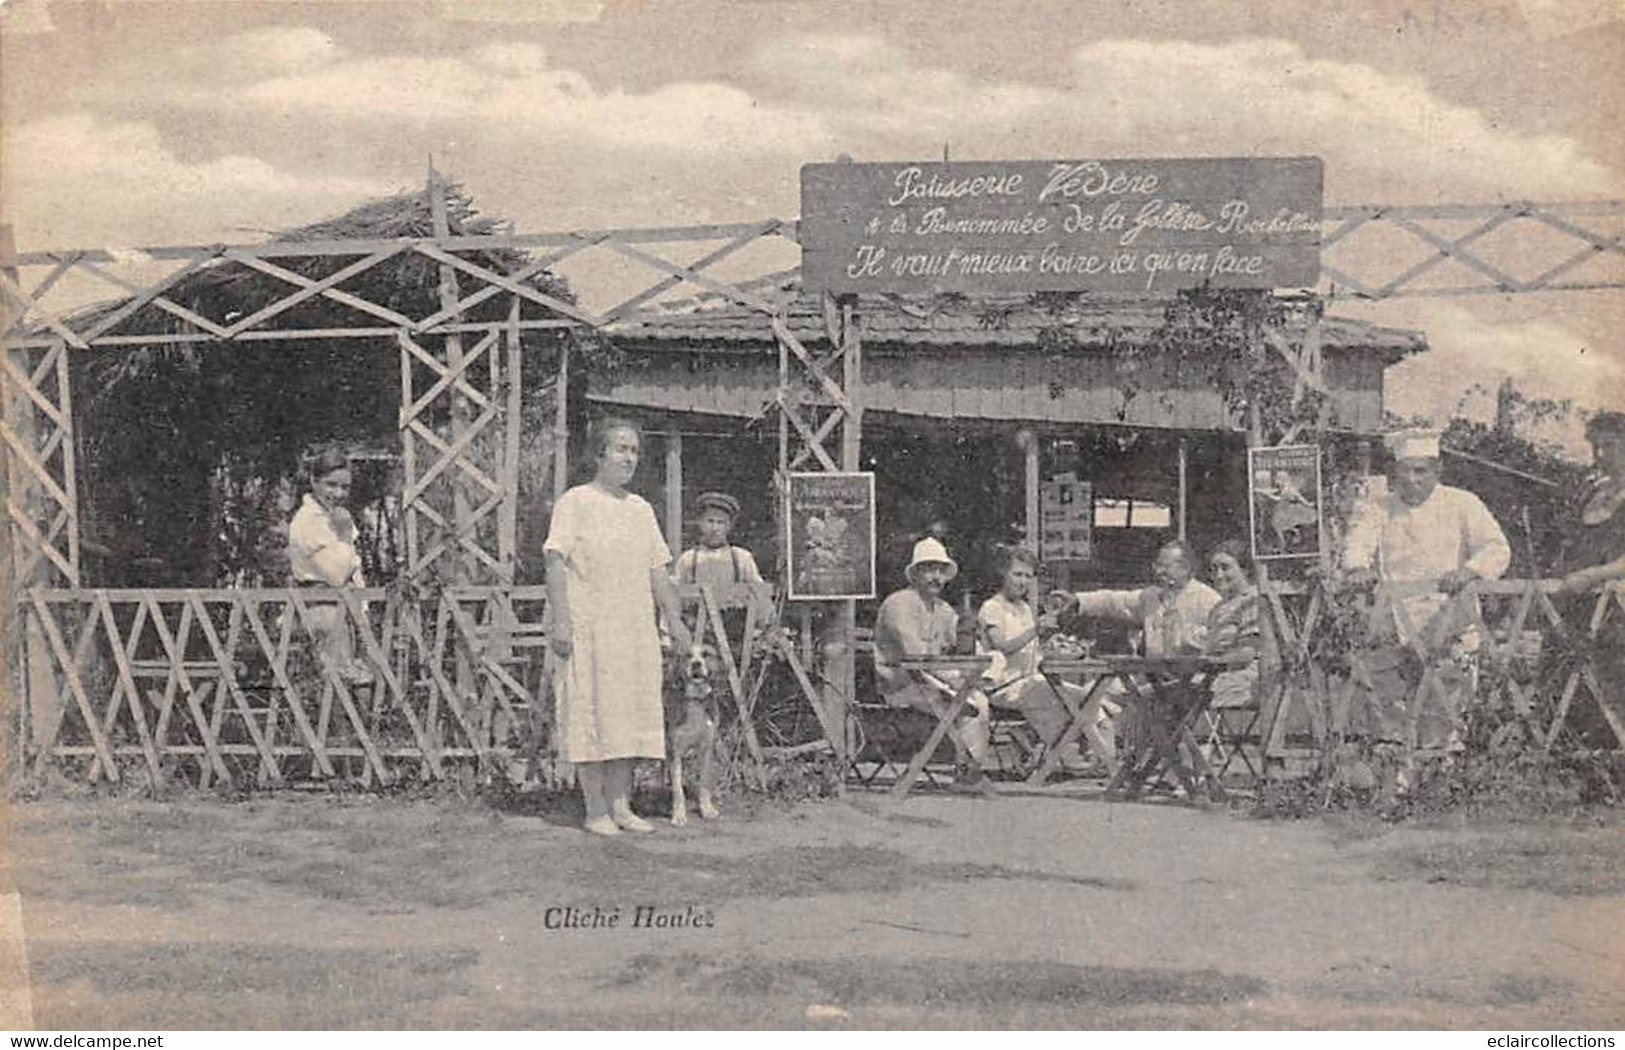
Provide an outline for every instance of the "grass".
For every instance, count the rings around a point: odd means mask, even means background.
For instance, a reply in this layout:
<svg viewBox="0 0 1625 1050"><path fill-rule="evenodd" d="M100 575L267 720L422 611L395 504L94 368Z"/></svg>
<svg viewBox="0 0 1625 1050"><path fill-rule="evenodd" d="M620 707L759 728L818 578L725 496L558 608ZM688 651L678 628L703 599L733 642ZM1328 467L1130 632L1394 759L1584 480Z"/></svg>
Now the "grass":
<svg viewBox="0 0 1625 1050"><path fill-rule="evenodd" d="M507 818L479 806L351 803L309 800L278 805L196 806L123 803L67 812L64 823L33 828L15 874L23 892L43 898L182 909L266 887L307 898L393 914L422 909L473 909L498 899L545 892L556 903L587 905L660 887L664 893L701 903L853 893L895 893L932 883L1001 880L1057 882L1109 891L1133 890L1126 880L986 864L918 861L894 849L845 843L827 846L768 846L740 855L737 841L724 836L644 842L589 840L573 830L562 833L535 819Z"/></svg>
<svg viewBox="0 0 1625 1050"><path fill-rule="evenodd" d="M1586 832L1560 826L1556 828L1477 829L1444 841L1399 846L1382 851L1377 858L1375 872L1379 879L1420 881L1488 889L1530 891L1560 896L1586 897L1625 894L1625 830L1617 827Z"/></svg>
<svg viewBox="0 0 1625 1050"><path fill-rule="evenodd" d="M36 1022L45 1028L186 1029L269 1027L311 1029L384 1028L402 1025L408 1013L420 1025L436 1011L455 1018L470 1013L476 991L470 979L480 953L470 950L405 950L298 948L262 944L178 942L147 944L120 942L44 942L30 948Z"/></svg>
<svg viewBox="0 0 1625 1050"><path fill-rule="evenodd" d="M888 895L923 891L992 909L1054 903L1152 914L1167 906L1147 883L1092 875L1085 861L1050 861L1034 869L984 862L970 836L956 853L933 833L938 817L898 822L837 807L763 808L758 815L639 839L597 840L578 833L572 812L441 800L282 796L235 802L104 800L14 807L10 815L15 875L26 900L49 899L45 915L85 904L136 904L128 930L90 927L91 943L30 928L37 1022L55 1028L700 1027L933 1027L1108 1028L1453 1025L1612 1008L1593 984L1534 955L1511 973L1484 959L1428 970L1397 960L1322 969L1317 956L1288 975L1225 951L1196 957L1080 952L1041 933L997 948L920 912L889 914ZM1345 857L1351 882L1375 877L1584 897L1625 892L1625 822L1548 825L1457 818L1397 826L1348 813L1324 823L1336 849L1309 848L1312 858ZM655 887L660 899L716 908L747 899L787 900L814 938L780 944L768 928L626 943L624 950L571 952L538 938L515 940L532 903L589 905L644 900ZM1223 893L1230 868L1197 868L1202 894ZM372 931L384 952L339 940L338 929ZM828 920L845 953L834 952L821 931Z"/></svg>
<svg viewBox="0 0 1625 1050"><path fill-rule="evenodd" d="M1549 974L1508 972L1486 976L1477 974L1435 975L1418 979L1416 975L1384 966L1373 971L1351 972L1334 972L1326 979L1315 981L1305 986L1305 990L1318 998L1328 998L1351 1004L1385 1005L1400 1000L1416 1000L1427 1003L1479 1006L1523 1006L1537 1003L1574 990L1571 982Z"/></svg>
<svg viewBox="0 0 1625 1050"><path fill-rule="evenodd" d="M191 995L230 995L272 991L291 996L315 995L339 986L352 995L410 994L417 997L468 994L467 971L479 961L477 950L425 951L293 948L262 944L178 942L142 945L125 942L46 942L30 956L32 978L55 984L88 981L104 992L170 994L182 990Z"/></svg>
<svg viewBox="0 0 1625 1050"><path fill-rule="evenodd" d="M1239 1006L1269 994L1267 983L1257 978L1209 969L1196 970L1082 966L1044 960L1014 962L944 957L898 959L859 956L833 960L784 960L751 955L722 959L690 954L637 955L601 979L606 989L638 991L645 998L657 1001L684 988L705 988L716 1002L749 1002L770 1016L793 1017L810 1003L841 1008L864 1026L881 1025L890 1017L951 1024L956 1016L976 1015L989 1027L1027 1022L1041 1016L1051 1024L1087 1026L1098 1023L1102 1012L1153 1005L1160 1010L1216 1006Z"/></svg>

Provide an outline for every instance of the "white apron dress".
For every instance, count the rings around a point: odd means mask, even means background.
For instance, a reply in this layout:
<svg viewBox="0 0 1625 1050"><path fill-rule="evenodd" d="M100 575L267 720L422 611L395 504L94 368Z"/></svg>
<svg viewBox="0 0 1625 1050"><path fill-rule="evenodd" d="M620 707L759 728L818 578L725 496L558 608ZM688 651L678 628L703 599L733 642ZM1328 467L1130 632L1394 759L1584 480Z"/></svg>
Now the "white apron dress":
<svg viewBox="0 0 1625 1050"><path fill-rule="evenodd" d="M570 488L556 504L544 550L564 557L572 637L572 655L555 666L554 680L559 756L572 764L626 758L662 758L665 752L662 696L662 664L649 571L663 568L672 560L648 502L631 493L616 497L591 484Z"/></svg>

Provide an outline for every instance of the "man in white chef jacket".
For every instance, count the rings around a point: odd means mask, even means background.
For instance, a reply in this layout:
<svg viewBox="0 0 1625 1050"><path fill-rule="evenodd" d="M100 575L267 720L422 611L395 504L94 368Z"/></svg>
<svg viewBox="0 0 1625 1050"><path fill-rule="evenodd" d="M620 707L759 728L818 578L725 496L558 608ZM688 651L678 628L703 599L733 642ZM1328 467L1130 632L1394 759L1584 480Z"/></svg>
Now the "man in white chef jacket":
<svg viewBox="0 0 1625 1050"><path fill-rule="evenodd" d="M1440 461L1439 430L1411 430L1389 435L1388 446L1394 458L1387 492L1350 524L1343 564L1350 580L1379 580L1392 600L1377 603L1383 620L1373 625L1377 647L1365 655L1371 681L1373 726L1378 743L1409 744L1410 708L1423 672L1417 650L1435 667L1437 688L1426 691L1416 723L1416 748L1458 750L1462 745L1463 712L1476 690L1477 653L1482 643L1473 609L1451 598L1475 580L1495 580L1506 572L1512 555L1505 534L1483 502L1472 492L1439 484Z"/></svg>

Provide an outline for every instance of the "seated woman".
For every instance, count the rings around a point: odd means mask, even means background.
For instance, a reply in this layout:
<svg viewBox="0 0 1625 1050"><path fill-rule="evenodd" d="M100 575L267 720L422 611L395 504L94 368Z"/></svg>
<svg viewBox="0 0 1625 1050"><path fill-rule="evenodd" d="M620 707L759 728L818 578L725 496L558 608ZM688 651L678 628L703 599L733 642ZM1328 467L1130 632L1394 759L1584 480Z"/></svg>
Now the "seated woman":
<svg viewBox="0 0 1625 1050"><path fill-rule="evenodd" d="M1209 611L1204 627L1193 640L1195 649L1214 655L1244 655L1252 658L1247 666L1222 672L1215 677L1212 686L1212 706L1216 708L1236 708L1250 706L1254 701L1258 674L1257 656L1261 638L1258 592L1251 579L1252 560L1245 542L1231 539L1217 544L1208 558L1210 574L1221 601Z"/></svg>
<svg viewBox="0 0 1625 1050"><path fill-rule="evenodd" d="M1035 553L1023 547L1001 547L997 553L1002 588L981 606L976 623L977 652L994 654L994 661L984 673L985 691L993 704L1019 711L1048 747L1056 744L1068 724L1068 711L1047 679L1038 673L1040 624L1031 603L1039 562ZM1115 744L1101 726L1100 699L1090 700L1088 691L1069 682L1063 686L1075 704L1092 704L1093 710L1086 711L1085 732L1092 750L1109 771L1115 764ZM1078 771L1088 763L1075 744L1060 756L1065 769ZM1044 622L1047 627L1054 619L1046 614Z"/></svg>

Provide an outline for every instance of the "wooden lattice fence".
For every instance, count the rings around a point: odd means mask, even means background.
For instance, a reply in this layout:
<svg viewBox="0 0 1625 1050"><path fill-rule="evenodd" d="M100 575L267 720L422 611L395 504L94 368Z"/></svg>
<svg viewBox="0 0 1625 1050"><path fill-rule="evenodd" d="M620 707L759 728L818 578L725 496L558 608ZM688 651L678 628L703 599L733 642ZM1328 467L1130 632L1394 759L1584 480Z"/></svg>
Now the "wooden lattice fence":
<svg viewBox="0 0 1625 1050"><path fill-rule="evenodd" d="M797 245L797 223L778 219L718 225L470 235L453 234L445 218L445 184L430 176L433 235L209 245L17 251L0 241L0 443L5 447L14 611L12 695L52 691L61 702L22 710L35 765L81 764L85 775L118 781L132 764L157 779L178 762L201 780L250 778L268 783L357 772L375 783L444 776L457 762L497 769L539 753L541 593L514 585L520 384L529 333L603 329L656 312L727 300L768 316L779 348L779 469L857 470L863 417L862 306L849 297L824 297L825 346L808 345L791 333L783 303L761 293L797 276L782 266L720 276L752 247ZM385 338L399 346L408 580L419 591L99 590L80 587L80 535L69 355L95 347L276 345L279 341ZM1625 244L1611 227L1625 212L1620 201L1559 204L1332 207L1325 210L1326 287L1301 299L1304 308L1261 334L1294 375L1293 400L1324 389L1317 323L1322 300L1625 288L1617 271ZM1274 585L1270 604L1288 657L1272 712L1307 709L1316 741L1327 738L1336 684L1312 661L1324 597ZM1490 630L1538 631L1580 651L1597 644L1621 613L1602 596L1588 625L1564 622L1544 583L1505 581L1475 588L1492 608ZM1550 663L1499 688L1517 698L1556 696L1543 739L1553 745L1576 705L1597 700L1616 739L1625 740L1594 653L1561 672ZM845 746L840 707L853 698L853 605L835 606L820 688L798 663L796 677L837 752ZM312 604L338 603L355 627L377 679L359 690L304 652ZM595 308L547 290L538 277L589 252L653 274L642 287ZM356 278L403 258L434 266L440 276L435 304L417 317L356 292ZM177 301L177 289L195 275L227 265L253 275L256 299L217 316ZM1349 248L1380 232L1409 239L1424 255L1391 274L1367 272L1369 253ZM1557 242L1549 259L1496 255L1494 240L1512 228L1538 228ZM64 287L89 283L126 296L114 308L79 314L58 303ZM345 322L312 325L300 307L318 302L344 310ZM1454 265L1474 274L1471 283L1445 287L1433 280ZM1283 748L1290 717L1271 717L1266 739ZM510 269L482 262L493 251L524 257ZM561 357L556 401L563 406L568 349ZM1298 429L1320 429L1332 422L1324 412Z"/></svg>
<svg viewBox="0 0 1625 1050"><path fill-rule="evenodd" d="M1577 723L1590 720L1607 731L1591 746L1625 751L1625 682L1619 679L1619 638L1625 631L1625 588L1614 585L1595 592L1560 597L1557 580L1476 581L1455 596L1435 623L1451 625L1446 632L1410 631L1407 645L1419 669L1408 708L1410 745L1414 745L1421 700L1443 689L1451 658L1449 642L1460 630L1473 630L1479 638L1476 703L1506 707L1521 743L1547 751L1581 746ZM1391 615L1401 595L1381 585L1367 598L1332 592L1324 587L1272 582L1265 589L1267 616L1279 653L1278 667L1264 677L1262 735L1271 755L1318 755L1343 738L1368 734L1376 719L1368 707L1371 679L1368 648L1347 636L1348 619L1334 616L1335 607L1354 608L1363 634L1366 624Z"/></svg>
<svg viewBox="0 0 1625 1050"><path fill-rule="evenodd" d="M20 710L20 735L33 773L52 770L89 781L283 786L295 782L416 783L445 779L460 769L522 781L550 776L551 665L546 653L546 588L470 586L417 595L385 589L34 589L20 606L43 676ZM761 784L765 759L754 716L765 660L785 661L806 704L818 697L794 650L772 642L777 610L770 586L684 586L679 595L720 657L723 729L743 743L747 777ZM359 685L322 660L310 640L312 611L340 610L358 639L357 652L374 680ZM742 610L742 629L730 634L723 624L725 609Z"/></svg>

